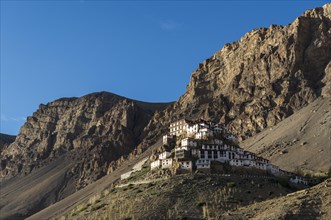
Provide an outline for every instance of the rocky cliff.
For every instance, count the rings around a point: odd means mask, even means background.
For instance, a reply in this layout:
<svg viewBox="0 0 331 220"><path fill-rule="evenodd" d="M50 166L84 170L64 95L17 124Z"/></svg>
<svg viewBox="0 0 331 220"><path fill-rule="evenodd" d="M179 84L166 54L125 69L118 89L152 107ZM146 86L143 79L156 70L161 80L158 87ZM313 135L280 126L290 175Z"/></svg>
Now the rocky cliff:
<svg viewBox="0 0 331 220"><path fill-rule="evenodd" d="M155 115L144 131L149 134L149 139L163 132L162 127L167 126L171 120L182 117L195 118L203 118L227 124L233 133L237 134L241 140L251 136L268 127L273 126L320 96L330 96L331 78L331 3L322 7L307 11L287 26L280 26L272 25L268 28L261 28L249 32L238 41L226 45L219 51L199 65L198 69L192 73L190 82L185 93L177 102L170 106L166 110Z"/></svg>
<svg viewBox="0 0 331 220"><path fill-rule="evenodd" d="M224 123L241 139L245 139L268 127L271 127L321 96L330 98L331 86L331 3L322 7L307 11L290 24L284 27L274 25L249 32L238 41L226 45L219 51L199 65L197 69L192 73L190 82L185 93L175 104L153 104L139 102L105 92L92 94L79 98L65 98L43 105L30 117L21 129L14 143L3 148L0 158L1 162L0 175L4 178L27 174L34 170L41 170L51 163L55 167L62 161L67 161L66 172L57 174L66 181L71 178L75 185L74 190L70 189L60 197L58 191L65 191L69 184L62 181L61 189L54 188L50 189L54 195L52 200L48 200L50 193L47 188L35 204L26 204L21 210L29 209L29 215L85 186L121 165L125 156L138 154L154 143L166 130L171 121L182 117L196 119L202 117L208 120ZM54 178L51 172L43 172ZM14 186L10 181L5 184ZM13 184L17 181L12 177ZM37 171L34 175L40 175ZM7 200L9 205L11 200Z"/></svg>
<svg viewBox="0 0 331 220"><path fill-rule="evenodd" d="M16 136L9 135L0 133L0 153L4 147L5 148L15 141Z"/></svg>
<svg viewBox="0 0 331 220"><path fill-rule="evenodd" d="M303 174L324 175L331 170L331 110L331 97L326 98L319 98L305 107L296 112L292 115L276 125L264 130L256 135L243 141L240 145L247 150L270 160L274 164L287 171L296 172Z"/></svg>
<svg viewBox="0 0 331 220"><path fill-rule="evenodd" d="M97 179L106 174L109 168L109 164L113 161L120 159L122 155L127 155L132 152L141 140L141 133L156 110L162 110L167 104L152 104L140 102L128 99L110 93L102 92L92 94L79 98L65 98L57 100L46 105L41 104L39 108L27 121L20 130L15 142L9 146L4 148L1 154L1 177L6 178L19 174L26 174L31 172L35 168L43 166L53 160L57 159L60 155L65 155L78 163L72 168L72 172L78 179L77 188L84 186L88 183Z"/></svg>
<svg viewBox="0 0 331 220"><path fill-rule="evenodd" d="M1 152L1 177L8 177L21 173L28 173L35 167L40 166L65 152L79 162L73 172L79 173L83 185L109 172L119 164L122 155L127 155L133 151L138 152L146 148L165 132L170 122L175 119L184 117L196 119L202 117L206 119L227 124L231 131L238 135L239 139L244 139L268 127L273 126L320 96L330 96L331 66L331 4L326 5L306 12L285 27L272 25L268 28L262 28L251 31L234 43L226 44L223 48L201 64L192 74L190 82L184 95L164 110L165 105L142 103L107 93L98 93L85 96L81 98L64 98L42 106L30 117L22 128L15 142ZM139 144L138 150L134 148Z"/></svg>

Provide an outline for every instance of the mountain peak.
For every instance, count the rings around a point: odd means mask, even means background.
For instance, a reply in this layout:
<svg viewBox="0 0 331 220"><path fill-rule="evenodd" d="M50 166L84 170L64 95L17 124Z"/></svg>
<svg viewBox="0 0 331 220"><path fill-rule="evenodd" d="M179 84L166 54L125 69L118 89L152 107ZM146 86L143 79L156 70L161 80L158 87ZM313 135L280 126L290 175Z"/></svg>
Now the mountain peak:
<svg viewBox="0 0 331 220"><path fill-rule="evenodd" d="M319 17L324 16L330 18L331 16L331 3L328 3L322 6L323 7L319 7L309 10L305 11L302 16L316 18L321 18Z"/></svg>

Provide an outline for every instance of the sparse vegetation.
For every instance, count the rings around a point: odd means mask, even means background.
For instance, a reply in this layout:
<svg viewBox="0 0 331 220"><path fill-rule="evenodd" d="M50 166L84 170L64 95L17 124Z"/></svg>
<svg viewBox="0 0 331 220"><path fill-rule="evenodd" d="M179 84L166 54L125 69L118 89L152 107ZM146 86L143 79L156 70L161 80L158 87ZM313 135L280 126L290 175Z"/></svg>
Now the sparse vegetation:
<svg viewBox="0 0 331 220"><path fill-rule="evenodd" d="M236 189L232 187L223 187L211 195L210 196L210 200L203 205L202 208L203 218L208 219L219 219L221 215L222 214L226 211L230 210L235 209L238 207L236 198L234 195L236 191Z"/></svg>
<svg viewBox="0 0 331 220"><path fill-rule="evenodd" d="M276 179L270 179L256 178L252 179L248 178L243 179L236 176L226 176L211 174L187 174L183 175L176 175L170 179L142 184L136 185L130 184L124 187L108 189L92 197L85 204L80 204L71 211L63 216L67 218L78 218L82 217L90 219L160 219L164 218L173 219L182 219L199 216L208 219L212 218L216 219L228 211L233 210L256 201L260 201L278 196L287 194L290 190L279 185Z"/></svg>

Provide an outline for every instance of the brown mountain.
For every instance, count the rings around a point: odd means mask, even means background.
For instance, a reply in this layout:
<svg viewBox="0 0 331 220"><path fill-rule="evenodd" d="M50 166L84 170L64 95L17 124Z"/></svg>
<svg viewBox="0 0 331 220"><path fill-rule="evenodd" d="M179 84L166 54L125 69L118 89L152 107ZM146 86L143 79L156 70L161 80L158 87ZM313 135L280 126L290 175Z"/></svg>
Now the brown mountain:
<svg viewBox="0 0 331 220"><path fill-rule="evenodd" d="M164 109L168 104L157 103L153 104L132 100L109 93L103 92L92 94L78 98L64 98L51 102L46 105L40 105L39 109L32 115L22 127L15 141L1 151L1 176L4 180L1 184L3 190L8 186L15 186L19 188L25 185L35 189L38 194L30 204L27 214L35 212L59 200L105 175L116 166L116 161L133 152L143 136L142 131L149 121L155 111ZM2 210L13 210L9 202L1 203ZM2 201L7 201L3 195L12 196L2 191ZM15 207L21 207L14 202ZM30 174L33 170L37 171ZM15 200L17 198L9 197Z"/></svg>
<svg viewBox="0 0 331 220"><path fill-rule="evenodd" d="M2 149L5 148L15 141L16 136L4 134L0 133L0 153Z"/></svg>
<svg viewBox="0 0 331 220"><path fill-rule="evenodd" d="M265 130L241 143L241 146L250 151L269 159L273 163L288 171L307 173L318 175L330 170L331 170L331 101L330 96L326 98L319 98L307 106L301 109L297 112L276 125Z"/></svg>
<svg viewBox="0 0 331 220"><path fill-rule="evenodd" d="M122 164L125 156L139 154L145 150L163 134L172 120L184 117L196 119L202 117L208 120L224 123L241 139L245 139L265 129L273 126L320 97L329 98L331 82L331 3L322 7L307 11L292 23L284 27L272 25L268 28L257 29L248 33L237 42L225 45L222 49L205 61L193 72L186 93L174 104L152 104L139 102L108 93L97 93L78 98L61 99L42 106L26 121L14 143L4 149L1 154L1 177L8 178L19 175L3 182L4 186L19 186L27 181L33 174L38 176L40 182L43 178L42 174L51 173L47 169L55 171L51 181L62 179L60 190L57 184L50 188L45 187L41 197L27 208L26 204L15 210L25 210L23 216L27 216L54 202L62 199L77 189L83 187L115 169ZM1 196L7 195L6 204L1 204L1 210L12 210L10 205L13 200L9 192L13 187L8 187ZM39 171L23 177L34 170ZM51 200L47 200L49 194L53 195ZM59 170L59 164L66 167ZM54 178L57 174L62 178Z"/></svg>
<svg viewBox="0 0 331 220"><path fill-rule="evenodd" d="M177 102L170 106L166 110L155 115L145 130L152 137L160 134L172 119L184 117L197 118L202 117L206 119L226 123L233 132L238 135L240 139L245 139L268 127L273 126L284 119L321 96L329 97L331 85L331 3L322 7L307 11L285 27L272 25L268 28L262 28L251 31L234 43L226 44L223 48L201 64L192 74L190 82L185 93Z"/></svg>
<svg viewBox="0 0 331 220"><path fill-rule="evenodd" d="M156 110L161 110L168 104L151 104L127 99L110 93L102 92L92 94L79 98L65 98L57 100L46 105L41 104L39 108L27 121L22 127L16 141L1 152L1 160L4 167L1 170L1 176L6 178L22 173L26 174L31 172L32 169L46 164L64 154L79 162L75 167L72 172L79 176L78 186L83 186L90 182L106 174L108 170L110 162L118 159L123 155L127 155L132 152L141 139L141 132L148 122Z"/></svg>

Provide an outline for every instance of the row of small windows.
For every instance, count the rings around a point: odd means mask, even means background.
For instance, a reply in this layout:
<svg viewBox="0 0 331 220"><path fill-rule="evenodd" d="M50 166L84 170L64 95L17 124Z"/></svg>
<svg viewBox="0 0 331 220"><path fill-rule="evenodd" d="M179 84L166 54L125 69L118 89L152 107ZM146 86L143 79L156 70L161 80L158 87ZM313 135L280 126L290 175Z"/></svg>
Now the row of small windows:
<svg viewBox="0 0 331 220"><path fill-rule="evenodd" d="M209 165L203 165L202 163L201 167L205 167L209 168Z"/></svg>
<svg viewBox="0 0 331 220"><path fill-rule="evenodd" d="M186 124L186 123L182 121L178 121L180 122L176 122L169 125L172 127L178 125Z"/></svg>
<svg viewBox="0 0 331 220"><path fill-rule="evenodd" d="M181 130L183 129L183 126L177 126L179 127L170 128L171 133L172 131Z"/></svg>

